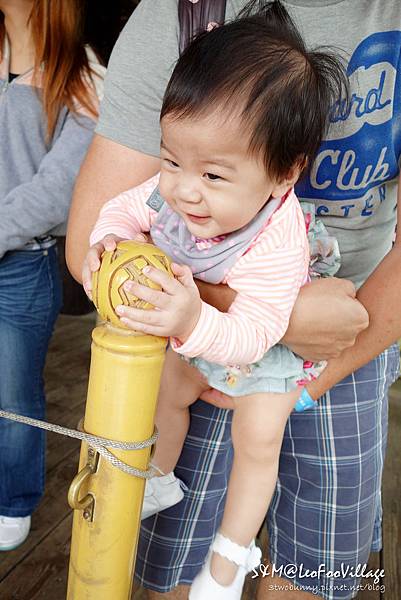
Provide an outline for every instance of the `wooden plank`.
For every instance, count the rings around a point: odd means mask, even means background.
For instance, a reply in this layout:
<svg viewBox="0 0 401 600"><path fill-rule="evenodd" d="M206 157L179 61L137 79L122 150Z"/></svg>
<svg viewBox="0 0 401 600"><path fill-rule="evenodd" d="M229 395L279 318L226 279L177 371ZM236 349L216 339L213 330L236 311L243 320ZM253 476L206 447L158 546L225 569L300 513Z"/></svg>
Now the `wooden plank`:
<svg viewBox="0 0 401 600"><path fill-rule="evenodd" d="M51 342L45 368L46 393L49 408L55 405L68 406L72 409L85 401L90 358L91 333L95 324L94 314L83 317L72 317L60 316L57 322L55 333Z"/></svg>
<svg viewBox="0 0 401 600"><path fill-rule="evenodd" d="M68 514L62 519L53 530L51 536L47 536L38 544L32 550L23 562L17 565L0 586L0 597L9 600L63 600L66 596L66 587L72 519L72 515Z"/></svg>
<svg viewBox="0 0 401 600"><path fill-rule="evenodd" d="M90 355L91 332L95 323L95 314L82 317L70 317L61 315L58 320L47 358L45 373L47 404L47 421L70 428L77 428L78 423L84 414L88 378ZM73 450L79 448L80 443L72 439L54 434L47 434L47 471L57 466L64 456Z"/></svg>
<svg viewBox="0 0 401 600"><path fill-rule="evenodd" d="M53 433L47 433L47 456L46 460L47 468L47 478L52 470L58 466L66 457L75 451L77 452L80 447L80 441L69 437L63 436ZM58 413L54 419L51 413L48 414L48 420L66 427L75 429L77 426L79 418L83 416L84 412L84 403L82 403L78 412L76 413L70 412L66 410L64 413Z"/></svg>
<svg viewBox="0 0 401 600"><path fill-rule="evenodd" d="M142 588L140 588L140 589L134 592L133 591L132 600L147 600L147 596L146 591Z"/></svg>
<svg viewBox="0 0 401 600"><path fill-rule="evenodd" d="M47 538L51 540L53 532L71 511L67 502L67 492L70 484L77 471L78 457L78 452L74 450L53 470L47 482L46 493L32 519L32 528L30 534L25 543L14 551L4 553L0 553L0 599L9 599L8 593L10 589L7 583L8 576L19 564L23 565L35 548ZM25 575L20 575L24 580L30 577L28 570ZM42 557L45 563L48 558L44 554Z"/></svg>
<svg viewBox="0 0 401 600"><path fill-rule="evenodd" d="M251 575L246 578L244 589L242 596L242 600L254 600L256 599L256 595L257 587L256 580L252 580Z"/></svg>

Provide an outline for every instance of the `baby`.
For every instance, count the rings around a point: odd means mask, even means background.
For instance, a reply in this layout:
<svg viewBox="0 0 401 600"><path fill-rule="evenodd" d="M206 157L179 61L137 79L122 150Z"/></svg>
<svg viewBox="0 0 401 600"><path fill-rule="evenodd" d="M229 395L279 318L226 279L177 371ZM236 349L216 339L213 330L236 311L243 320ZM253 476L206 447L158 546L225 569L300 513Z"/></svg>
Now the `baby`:
<svg viewBox="0 0 401 600"><path fill-rule="evenodd" d="M274 5L271 11L236 20L197 38L179 59L167 88L161 112L161 174L105 204L93 232L83 275L85 288L90 295L90 273L99 267L99 258L104 249L113 250L120 239L144 239L142 233L150 232L153 242L172 257L175 279L150 267L145 274L163 288L160 292L134 282L125 283L126 291L152 304L156 308L148 311L122 306L117 309L123 323L135 331L171 338L160 390L156 422L160 435L153 461L160 474L146 483L143 518L179 502L185 492L173 473L188 430L190 405L211 386L233 397L235 405L232 428L234 459L222 523L204 565L192 584L189 599L240 600L245 575L260 563L261 556L253 541L265 516L276 484L279 455L286 421L292 410L315 405L304 386L317 375L323 366L305 362L279 343L284 334L300 287L308 281L310 254L304 214L292 188L314 155L324 134L330 105L346 88L346 80L339 62L328 53L308 51L285 11ZM212 283L224 283L238 293L227 314L202 301L193 277ZM320 231L310 211L307 226L319 236Z"/></svg>

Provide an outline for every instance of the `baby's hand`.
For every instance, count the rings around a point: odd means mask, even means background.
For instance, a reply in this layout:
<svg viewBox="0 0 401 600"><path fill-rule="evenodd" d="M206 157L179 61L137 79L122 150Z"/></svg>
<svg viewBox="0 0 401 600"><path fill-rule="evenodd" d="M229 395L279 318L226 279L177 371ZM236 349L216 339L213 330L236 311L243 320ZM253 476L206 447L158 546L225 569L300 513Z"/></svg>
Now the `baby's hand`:
<svg viewBox="0 0 401 600"><path fill-rule="evenodd" d="M108 234L101 240L92 246L90 248L84 260L82 271L82 284L88 297L92 300L92 275L100 268L100 258L104 251L114 251L118 243L124 239L114 234ZM137 234L133 239L138 242L147 242L147 237L143 234Z"/></svg>
<svg viewBox="0 0 401 600"><path fill-rule="evenodd" d="M164 337L175 337L183 344L192 333L199 319L202 305L200 296L191 271L188 266L171 263L171 269L175 279L167 273L150 266L144 268L143 273L151 280L162 288L160 291L134 281L128 281L123 285L126 291L151 304L155 308L146 310L129 306L120 305L116 307L116 313L121 317L121 321L129 328L146 334Z"/></svg>

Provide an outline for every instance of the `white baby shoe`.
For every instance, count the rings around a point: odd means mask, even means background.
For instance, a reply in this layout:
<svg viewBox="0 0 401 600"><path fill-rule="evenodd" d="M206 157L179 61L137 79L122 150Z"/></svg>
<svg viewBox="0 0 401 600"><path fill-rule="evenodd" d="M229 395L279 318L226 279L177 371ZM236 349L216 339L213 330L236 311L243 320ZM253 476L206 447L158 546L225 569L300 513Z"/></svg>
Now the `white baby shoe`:
<svg viewBox="0 0 401 600"><path fill-rule="evenodd" d="M205 564L194 580L190 589L189 596L189 600L241 600L242 592L246 575L254 569L258 567L262 559L262 553L252 540L250 547L244 547L235 543L218 532L214 541L208 554ZM217 553L238 565L238 571L232 583L228 586L224 586L218 583L212 576L210 570L211 557L213 552Z"/></svg>
<svg viewBox="0 0 401 600"><path fill-rule="evenodd" d="M23 517L8 517L0 515L0 551L8 551L16 549L19 546L25 541L29 534L31 523L31 516Z"/></svg>
<svg viewBox="0 0 401 600"><path fill-rule="evenodd" d="M141 519L143 520L180 502L184 496L185 484L175 477L174 473L172 472L165 475L152 477L146 481L144 498Z"/></svg>

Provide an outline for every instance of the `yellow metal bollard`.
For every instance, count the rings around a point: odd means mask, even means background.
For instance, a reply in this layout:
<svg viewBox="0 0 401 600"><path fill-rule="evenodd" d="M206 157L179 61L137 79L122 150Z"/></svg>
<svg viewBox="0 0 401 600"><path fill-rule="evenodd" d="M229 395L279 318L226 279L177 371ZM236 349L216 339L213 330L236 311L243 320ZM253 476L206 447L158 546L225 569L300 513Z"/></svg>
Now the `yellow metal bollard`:
<svg viewBox="0 0 401 600"><path fill-rule="evenodd" d="M127 294L121 287L127 279L134 279L153 287L158 287L142 274L142 268L150 263L171 273L169 259L157 248L149 244L139 244L132 242L120 242L115 252L104 254L101 267L94 280L94 301L100 315L106 322L93 331L92 356L86 410L84 420L84 430L89 433L120 441L133 442L150 438L153 432L155 411L167 339L141 335L122 328L113 308L120 304L130 304L146 309L149 305ZM145 480L122 472L84 443L81 448L80 471L72 483L69 494L70 505L75 509L70 560L67 600L130 600ZM113 454L128 464L142 470L147 470L150 454L150 447L138 451L112 450Z"/></svg>

